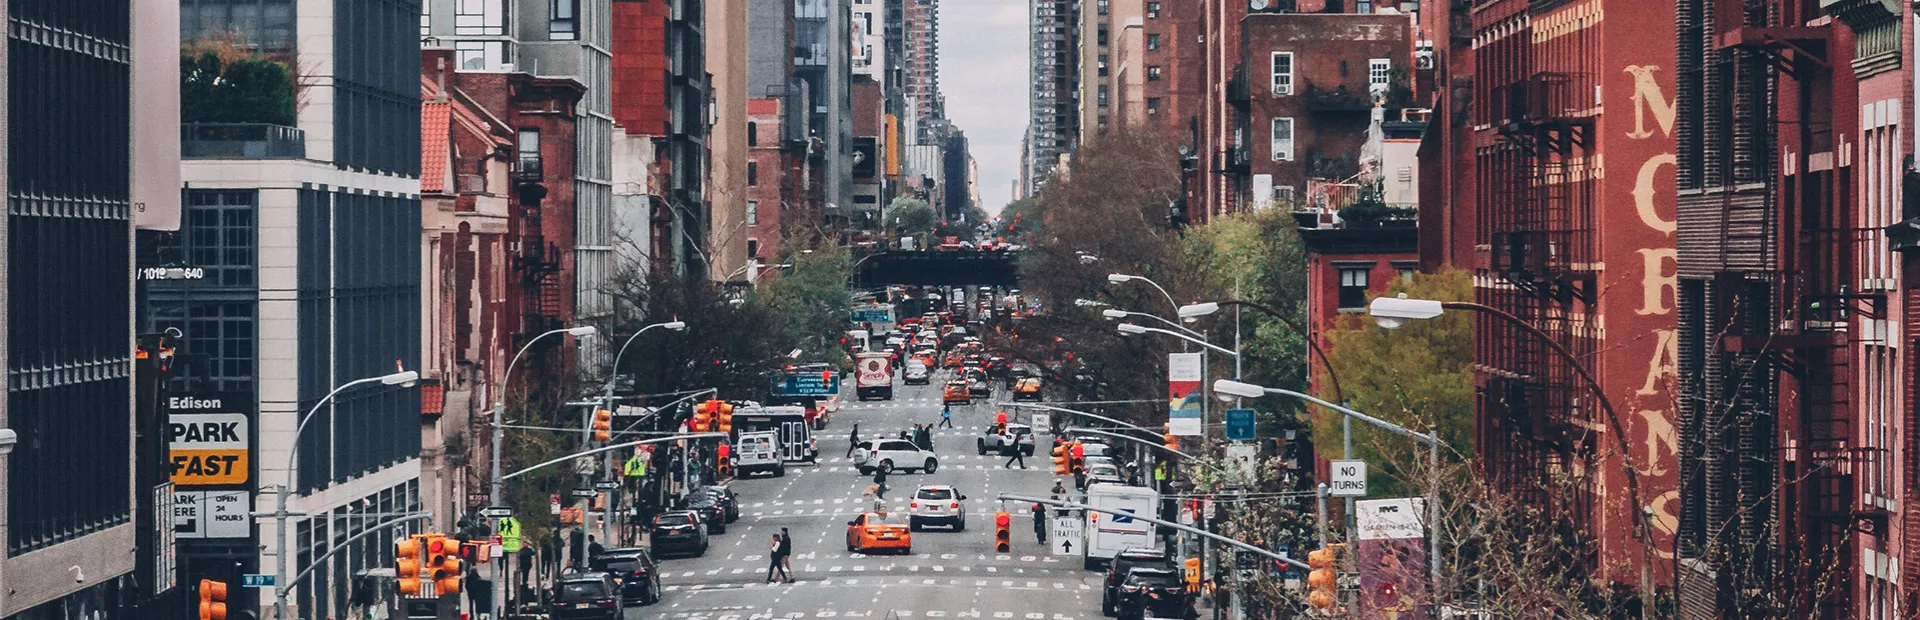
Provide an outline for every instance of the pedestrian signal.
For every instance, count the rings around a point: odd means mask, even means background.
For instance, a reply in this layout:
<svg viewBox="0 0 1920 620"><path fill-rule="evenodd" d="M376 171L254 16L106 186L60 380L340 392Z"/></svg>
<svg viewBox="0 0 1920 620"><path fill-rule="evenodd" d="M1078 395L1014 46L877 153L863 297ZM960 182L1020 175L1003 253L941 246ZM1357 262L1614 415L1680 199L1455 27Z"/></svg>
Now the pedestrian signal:
<svg viewBox="0 0 1920 620"><path fill-rule="evenodd" d="M1201 562L1200 558L1195 557L1183 559L1183 575L1186 585L1187 592L1199 592L1201 584Z"/></svg>

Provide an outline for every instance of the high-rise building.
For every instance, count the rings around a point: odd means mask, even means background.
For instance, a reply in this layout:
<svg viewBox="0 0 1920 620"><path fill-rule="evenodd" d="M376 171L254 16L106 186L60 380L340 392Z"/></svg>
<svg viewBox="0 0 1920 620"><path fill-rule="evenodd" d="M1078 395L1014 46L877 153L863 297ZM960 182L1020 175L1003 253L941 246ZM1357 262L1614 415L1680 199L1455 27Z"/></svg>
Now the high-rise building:
<svg viewBox="0 0 1920 620"><path fill-rule="evenodd" d="M179 329L181 336L172 384L176 415L224 415L245 419L250 431L242 434L252 468L214 477L203 468L174 473L176 507L198 507L197 528L178 528L182 581L233 576L233 571L274 573L278 560L292 573L314 566L313 576L293 591L288 617L315 619L351 615L356 584L351 576L391 564L391 535L368 536L342 549L340 542L380 522L370 516L420 510L421 389L366 385L329 401L334 387L421 366L421 4L408 0L269 1L249 20L220 0L184 0L179 25L188 47L234 45L262 78L242 85L270 104L209 116L185 88L182 124L183 224L176 234L155 237L141 249L161 262L200 269L205 278L150 282L143 308L145 330ZM290 520L283 548L273 522L248 520L244 512L273 512L278 484L288 486L287 508L305 515Z"/></svg>
<svg viewBox="0 0 1920 620"><path fill-rule="evenodd" d="M6 74L4 166L0 170L10 209L0 228L0 282L9 310L0 316L0 360L4 361L9 389L0 409L0 426L17 434L17 443L0 446L0 532L6 545L0 554L0 617L30 619L102 617L118 602L151 593L130 578L137 563L150 561L135 554L135 504L151 502L152 488L135 489L133 449L134 283L132 231L136 220L133 189L140 166L133 151L134 54L142 53L130 28L138 5L128 0L94 3L75 11L65 3L5 2L11 52L0 63Z"/></svg>
<svg viewBox="0 0 1920 620"><path fill-rule="evenodd" d="M852 194L853 129L852 124L850 36L851 0L794 0L795 38L795 76L815 98L807 124L809 133L811 165L823 173L814 177L818 187L810 192L822 204L829 230L843 230L855 219Z"/></svg>
<svg viewBox="0 0 1920 620"><path fill-rule="evenodd" d="M1079 127L1077 34L1079 30L1078 4L1072 0L1030 0L1030 102L1028 175L1033 188L1043 184L1064 155L1074 147Z"/></svg>
<svg viewBox="0 0 1920 620"><path fill-rule="evenodd" d="M748 148L747 135L749 86L748 61L748 0L704 0L705 60L710 81L711 129L709 133L709 221L708 248L710 259L709 276L717 281L728 281L743 277L747 268L747 242L753 231L746 223Z"/></svg>
<svg viewBox="0 0 1920 620"><path fill-rule="evenodd" d="M630 239L622 241L622 247L645 248L650 268L681 277L705 277L707 273L707 212L705 188L708 86L704 55L703 13L695 0L623 1L613 2L612 65L612 114L620 130L615 137L615 186L625 210L617 220ZM646 211L646 223L637 222L640 210ZM633 240L643 229L647 241Z"/></svg>
<svg viewBox="0 0 1920 620"><path fill-rule="evenodd" d="M905 66L903 89L905 95L911 102L911 111L920 127L928 127L928 120L944 116L943 101L939 84L939 0L894 0L902 3L904 27L902 62ZM931 138L923 133L915 138Z"/></svg>

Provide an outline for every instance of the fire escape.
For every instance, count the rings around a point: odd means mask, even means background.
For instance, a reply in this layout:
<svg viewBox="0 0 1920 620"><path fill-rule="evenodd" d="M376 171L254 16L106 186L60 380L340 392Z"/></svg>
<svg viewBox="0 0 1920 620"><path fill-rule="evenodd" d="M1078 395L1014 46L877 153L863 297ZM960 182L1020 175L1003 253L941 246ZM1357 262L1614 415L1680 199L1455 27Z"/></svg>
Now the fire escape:
<svg viewBox="0 0 1920 620"><path fill-rule="evenodd" d="M563 303L566 294L560 277L561 253L556 244L546 239L542 231L543 201L548 193L545 183L543 161L538 153L521 153L515 161L512 174L521 213L518 244L514 256L514 267L521 279L525 302L521 308L522 317L520 333L516 339L516 349L541 333L562 327L564 322Z"/></svg>
<svg viewBox="0 0 1920 620"><path fill-rule="evenodd" d="M1529 321L1583 359L1594 352L1595 342L1590 322L1596 291L1593 233L1595 185L1587 166L1593 145L1594 117L1579 106L1582 93L1591 92L1591 79L1587 75L1537 71L1525 61L1502 72L1510 78L1493 86L1493 126L1497 141L1489 152L1494 173L1489 176L1490 202L1483 205L1490 228L1490 268L1499 284L1482 290L1483 300ZM1577 381L1572 368L1538 340L1505 325L1483 321L1475 329L1491 329L1496 347L1482 350L1483 372L1490 374L1488 416L1479 445L1492 447L1487 464L1492 478L1514 496L1544 508L1548 516L1577 535L1590 535L1593 496L1588 485L1576 480L1590 473L1597 440L1597 406Z"/></svg>

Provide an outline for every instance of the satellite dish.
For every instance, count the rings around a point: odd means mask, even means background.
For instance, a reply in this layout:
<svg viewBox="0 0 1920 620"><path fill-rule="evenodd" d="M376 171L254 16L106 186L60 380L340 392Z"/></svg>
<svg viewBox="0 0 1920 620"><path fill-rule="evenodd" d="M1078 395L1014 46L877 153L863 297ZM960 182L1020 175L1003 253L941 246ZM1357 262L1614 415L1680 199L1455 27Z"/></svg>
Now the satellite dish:
<svg viewBox="0 0 1920 620"><path fill-rule="evenodd" d="M1251 11L1262 11L1269 7L1269 0L1249 0L1249 6Z"/></svg>

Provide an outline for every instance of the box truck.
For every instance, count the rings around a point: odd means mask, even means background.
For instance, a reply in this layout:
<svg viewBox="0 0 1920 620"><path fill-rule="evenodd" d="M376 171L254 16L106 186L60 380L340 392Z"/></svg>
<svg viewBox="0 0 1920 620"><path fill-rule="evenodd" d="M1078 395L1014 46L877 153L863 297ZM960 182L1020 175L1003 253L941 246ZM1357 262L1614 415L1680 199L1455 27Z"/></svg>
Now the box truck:
<svg viewBox="0 0 1920 620"><path fill-rule="evenodd" d="M894 375L891 354L884 352L859 353L855 359L856 375L856 396L863 401L873 398L892 400Z"/></svg>

